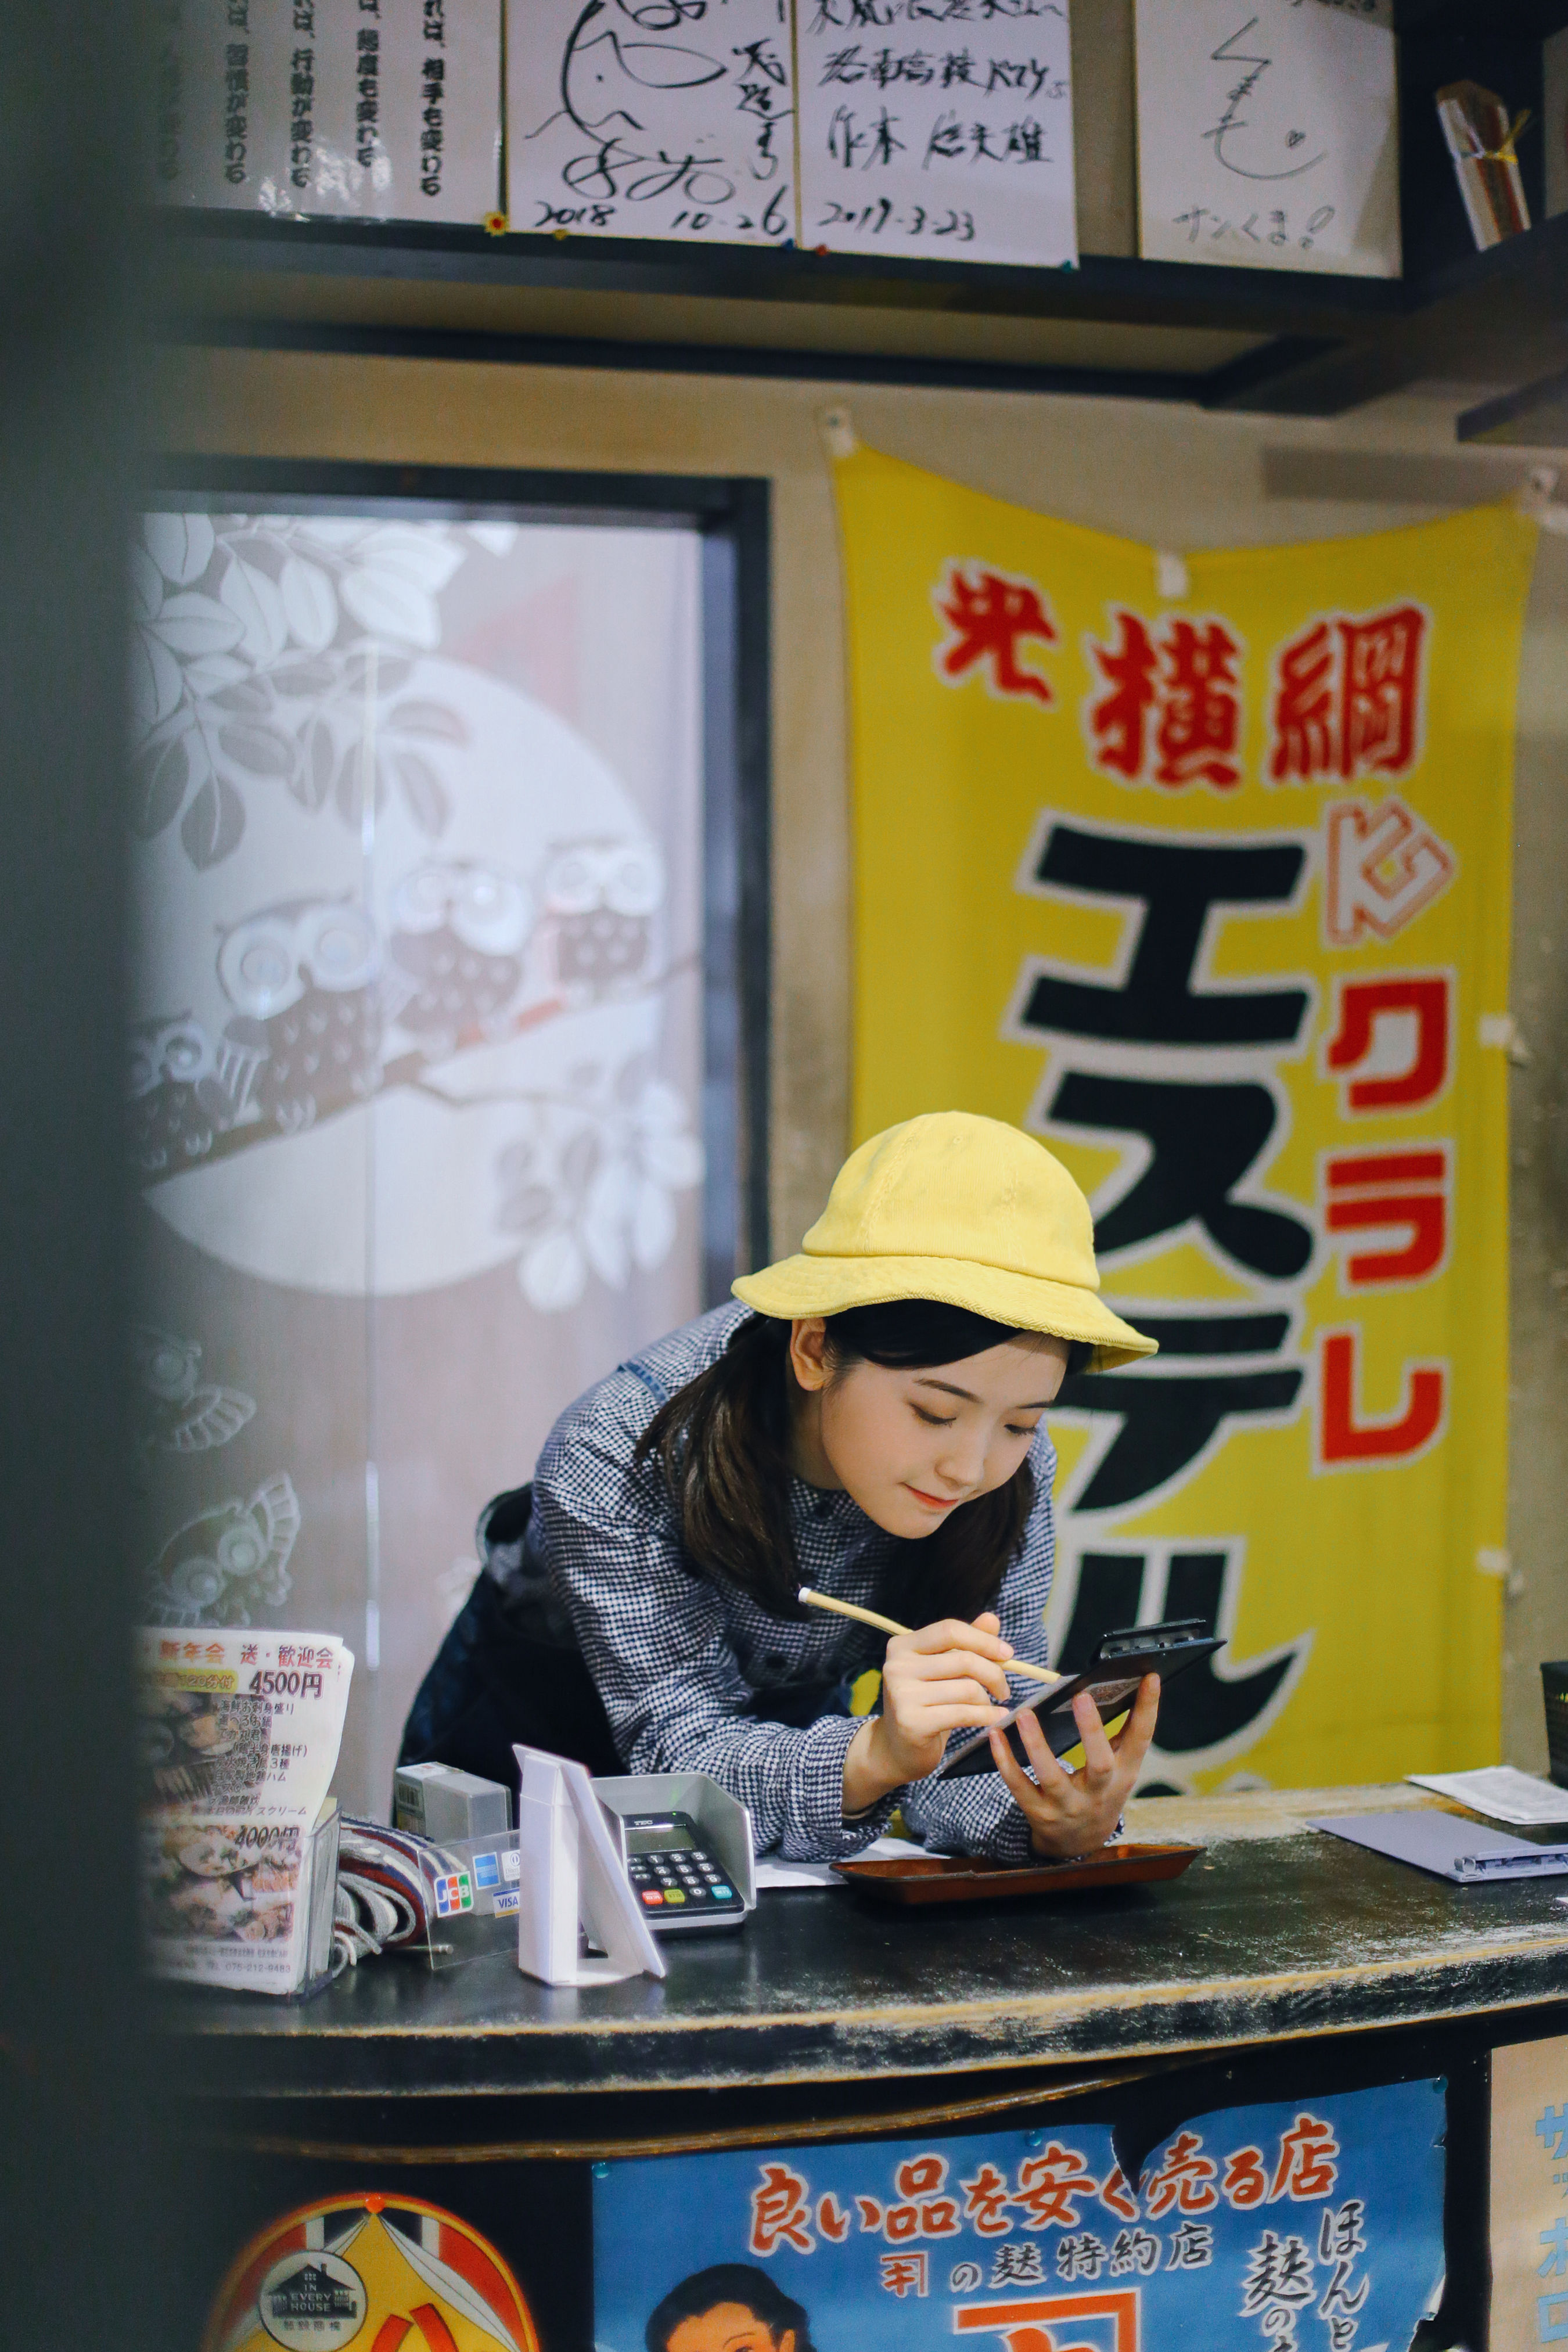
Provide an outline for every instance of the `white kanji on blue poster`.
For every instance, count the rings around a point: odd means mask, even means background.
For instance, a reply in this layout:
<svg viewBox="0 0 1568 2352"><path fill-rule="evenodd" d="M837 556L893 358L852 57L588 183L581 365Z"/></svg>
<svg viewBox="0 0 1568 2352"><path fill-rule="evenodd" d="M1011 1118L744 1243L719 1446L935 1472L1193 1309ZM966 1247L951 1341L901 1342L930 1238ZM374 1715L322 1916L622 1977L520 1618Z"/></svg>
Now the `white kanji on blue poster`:
<svg viewBox="0 0 1568 2352"><path fill-rule="evenodd" d="M984 2352L1400 2352L1439 2295L1443 2277L1444 2084L1427 2079L1294 2103L1219 2110L1186 2121L1150 2155L1135 2185L1123 2176L1106 2122L1078 2122L948 2139L913 2138L606 2164L595 2167L594 2227L596 2352L915 2352L966 2338Z"/></svg>

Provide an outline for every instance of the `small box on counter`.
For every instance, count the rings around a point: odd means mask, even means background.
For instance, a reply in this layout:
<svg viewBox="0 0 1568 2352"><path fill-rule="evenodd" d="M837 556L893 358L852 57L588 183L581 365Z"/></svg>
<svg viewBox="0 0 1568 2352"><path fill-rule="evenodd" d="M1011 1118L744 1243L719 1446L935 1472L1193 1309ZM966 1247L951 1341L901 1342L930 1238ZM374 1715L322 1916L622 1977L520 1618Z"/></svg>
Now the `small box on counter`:
<svg viewBox="0 0 1568 2352"><path fill-rule="evenodd" d="M506 1832L513 1827L511 1792L503 1785L436 1761L397 1767L395 1776L395 1817L396 1829L443 1843L478 1839Z"/></svg>

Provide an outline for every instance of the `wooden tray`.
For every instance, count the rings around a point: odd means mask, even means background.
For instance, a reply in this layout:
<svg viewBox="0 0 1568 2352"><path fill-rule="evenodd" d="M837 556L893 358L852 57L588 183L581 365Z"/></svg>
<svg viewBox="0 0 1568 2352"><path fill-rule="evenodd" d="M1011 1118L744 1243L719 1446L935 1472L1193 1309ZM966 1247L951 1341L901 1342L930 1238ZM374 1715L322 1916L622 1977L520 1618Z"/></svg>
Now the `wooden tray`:
<svg viewBox="0 0 1568 2352"><path fill-rule="evenodd" d="M1121 1843L1070 1862L1001 1864L985 1857L934 1857L917 1853L909 1860L848 1861L833 1864L835 1871L854 1887L883 1902L908 1906L1083 1893L1113 1886L1175 1879L1205 1850L1196 1845L1161 1845Z"/></svg>

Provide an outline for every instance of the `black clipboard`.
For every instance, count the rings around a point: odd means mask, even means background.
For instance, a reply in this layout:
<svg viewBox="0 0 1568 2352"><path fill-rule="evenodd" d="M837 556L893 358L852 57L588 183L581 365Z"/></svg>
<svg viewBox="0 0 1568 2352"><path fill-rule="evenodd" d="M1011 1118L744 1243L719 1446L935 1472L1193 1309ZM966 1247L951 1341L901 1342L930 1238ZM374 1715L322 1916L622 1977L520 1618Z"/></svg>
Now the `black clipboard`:
<svg viewBox="0 0 1568 2352"><path fill-rule="evenodd" d="M1034 1688L997 1729L1003 1731L1019 1765L1030 1769L1029 1759L1015 1725L1025 1712L1035 1712L1054 1754L1064 1754L1079 1742L1080 1735L1070 1706L1079 1691L1089 1689L1106 1721L1126 1707L1144 1674L1157 1673L1164 1685L1178 1674L1225 1646L1222 1638L1209 1634L1202 1619L1191 1619L1104 1633L1087 1668L1056 1684ZM987 1732L981 1729L951 1752L935 1777L942 1780L996 1770Z"/></svg>

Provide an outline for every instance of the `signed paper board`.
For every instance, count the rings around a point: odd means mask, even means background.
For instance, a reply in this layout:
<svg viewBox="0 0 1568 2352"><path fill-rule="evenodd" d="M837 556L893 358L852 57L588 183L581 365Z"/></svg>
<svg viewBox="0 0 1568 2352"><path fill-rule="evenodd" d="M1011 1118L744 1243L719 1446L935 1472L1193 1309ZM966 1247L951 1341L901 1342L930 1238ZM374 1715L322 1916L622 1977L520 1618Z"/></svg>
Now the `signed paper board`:
<svg viewBox="0 0 1568 2352"><path fill-rule="evenodd" d="M791 38L788 0L691 0L651 9L622 5L584 8L581 0L508 0L508 214L512 229L708 243L784 244L795 237Z"/></svg>
<svg viewBox="0 0 1568 2352"><path fill-rule="evenodd" d="M1395 52L1391 0L1358 0L1342 7L1317 0L1136 0L1136 48L1141 251L1148 258L1382 277L1400 274Z"/></svg>
<svg viewBox="0 0 1568 2352"><path fill-rule="evenodd" d="M1568 2338L1568 2036L1499 2047L1491 2054L1490 2196L1491 2310L1489 2340L1494 2352L1525 2352L1525 2347Z"/></svg>
<svg viewBox="0 0 1568 2352"><path fill-rule="evenodd" d="M797 11L802 244L823 249L984 263L1076 266L1077 244L1068 0L1020 0L1016 6L951 14L899 3L870 12L858 0L815 0Z"/></svg>

